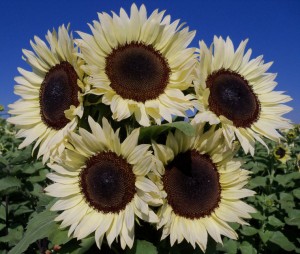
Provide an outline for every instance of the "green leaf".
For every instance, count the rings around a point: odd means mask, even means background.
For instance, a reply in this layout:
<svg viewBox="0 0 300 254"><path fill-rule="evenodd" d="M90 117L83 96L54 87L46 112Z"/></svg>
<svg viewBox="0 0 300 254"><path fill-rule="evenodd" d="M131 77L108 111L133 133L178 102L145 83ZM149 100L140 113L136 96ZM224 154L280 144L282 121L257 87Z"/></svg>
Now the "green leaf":
<svg viewBox="0 0 300 254"><path fill-rule="evenodd" d="M73 253L71 254L84 254L88 252L88 251L95 242L95 238L93 235L92 237L86 238L82 240L81 245L80 243L81 248L77 250Z"/></svg>
<svg viewBox="0 0 300 254"><path fill-rule="evenodd" d="M0 203L0 219L4 220L5 222L6 218L6 214L5 203L4 201L1 205Z"/></svg>
<svg viewBox="0 0 300 254"><path fill-rule="evenodd" d="M276 227L280 227L284 226L284 223L278 219L274 216L269 216L268 219L268 223L273 226Z"/></svg>
<svg viewBox="0 0 300 254"><path fill-rule="evenodd" d="M93 252L89 252L89 250L95 242L95 238L94 236L90 236L92 237L85 238L81 241L78 241L75 239L74 238L69 241L65 244L60 247L62 247L59 252L60 253L76 254L95 253ZM104 249L103 246L102 247L101 251ZM105 252L106 251L102 252L105 253Z"/></svg>
<svg viewBox="0 0 300 254"><path fill-rule="evenodd" d="M294 207L295 207L294 198L292 194L281 192L280 194L280 198L279 202L280 202L282 208L286 210L288 210Z"/></svg>
<svg viewBox="0 0 300 254"><path fill-rule="evenodd" d="M251 217L257 220L261 220L262 221L266 220L266 217L259 212L255 212L257 213L253 213L252 212Z"/></svg>
<svg viewBox="0 0 300 254"><path fill-rule="evenodd" d="M36 209L40 209L45 210L45 207L49 205L49 204L54 202L55 198L47 195L43 193L41 195L40 193L39 200L37 203Z"/></svg>
<svg viewBox="0 0 300 254"><path fill-rule="evenodd" d="M218 249L223 251L228 254L236 254L238 249L238 245L237 241L236 241L229 239L224 239L223 244L223 246L218 248ZM218 246L220 246L219 244Z"/></svg>
<svg viewBox="0 0 300 254"><path fill-rule="evenodd" d="M0 224L0 231L6 227L6 225L1 223Z"/></svg>
<svg viewBox="0 0 300 254"><path fill-rule="evenodd" d="M296 198L300 199L300 188L296 189L294 189L292 193L293 193L293 194Z"/></svg>
<svg viewBox="0 0 300 254"><path fill-rule="evenodd" d="M277 231L273 233L269 240L270 241L276 244L282 248L283 249L287 251L291 251L295 249L296 248L294 244L288 240L288 238L282 233L278 231Z"/></svg>
<svg viewBox="0 0 300 254"><path fill-rule="evenodd" d="M179 122L169 123L158 126L154 126L146 127L141 128L140 133L139 139L141 140L144 139L150 140L154 138L160 134L164 132L174 128L179 130L188 136L194 136L195 134L195 130L193 126L189 123L187 122L181 121Z"/></svg>
<svg viewBox="0 0 300 254"><path fill-rule="evenodd" d="M257 233L258 233L258 229L254 228L250 226L243 226L240 232L244 235L249 236L251 236Z"/></svg>
<svg viewBox="0 0 300 254"><path fill-rule="evenodd" d="M66 243L72 239L68 237L68 231L66 228L65 230L59 229L59 227L57 224L57 230L54 231L49 234L48 239L50 241L54 244L57 245L61 245Z"/></svg>
<svg viewBox="0 0 300 254"><path fill-rule="evenodd" d="M31 153L32 151L32 147L30 146L28 147L27 147L21 151L19 151L15 152L13 157L10 161L11 164L19 164L24 162L25 161L29 161L27 160L32 159Z"/></svg>
<svg viewBox="0 0 300 254"><path fill-rule="evenodd" d="M300 179L300 173L298 172L294 172L290 173L282 175L278 175L273 179L275 180L280 184L283 186L285 186L290 182L293 180Z"/></svg>
<svg viewBox="0 0 300 254"><path fill-rule="evenodd" d="M243 241L240 245L239 247L241 251L242 254L256 254L257 252L257 251L249 242Z"/></svg>
<svg viewBox="0 0 300 254"><path fill-rule="evenodd" d="M240 224L239 223L235 223L232 222L228 223L233 230L237 230L240 226Z"/></svg>
<svg viewBox="0 0 300 254"><path fill-rule="evenodd" d="M300 210L292 209L288 211L288 219L286 216L285 220L286 224L293 226L297 226L300 230Z"/></svg>
<svg viewBox="0 0 300 254"><path fill-rule="evenodd" d="M37 162L35 163L27 163L23 165L24 169L23 167L22 173L28 174L32 174L36 172L41 169L45 168L45 167L41 162Z"/></svg>
<svg viewBox="0 0 300 254"><path fill-rule="evenodd" d="M46 169L41 170L39 172L39 176L32 176L28 178L28 182L29 181L32 183L41 182L45 180L46 179L46 175L50 172Z"/></svg>
<svg viewBox="0 0 300 254"><path fill-rule="evenodd" d="M57 230L57 226L55 222L54 223L54 219L57 215L57 214L47 210L34 216L33 217L28 223L26 231L22 240L18 242L18 243L14 248L10 250L9 254L17 254L22 253L26 251L30 244L38 240L49 236L53 231Z"/></svg>
<svg viewBox="0 0 300 254"><path fill-rule="evenodd" d="M34 210L26 206L19 206L18 209L17 208L14 212L14 216L22 215L22 214L34 212L32 211ZM10 206L9 208L11 208Z"/></svg>
<svg viewBox="0 0 300 254"><path fill-rule="evenodd" d="M6 159L1 156L0 159L0 163L6 166L6 165L10 164L9 163Z"/></svg>
<svg viewBox="0 0 300 254"><path fill-rule="evenodd" d="M9 243L10 246L17 244L22 238L23 234L23 228L22 226L18 226L18 227L11 229L10 227L8 230L8 235L0 237L0 242Z"/></svg>
<svg viewBox="0 0 300 254"><path fill-rule="evenodd" d="M251 161L247 161L243 166L244 169L250 170L256 166L254 165L256 165L254 161L250 160Z"/></svg>
<svg viewBox="0 0 300 254"><path fill-rule="evenodd" d="M264 243L266 243L270 239L274 232L273 231L269 231L267 230L265 231L259 231L259 235L261 239L263 242Z"/></svg>
<svg viewBox="0 0 300 254"><path fill-rule="evenodd" d="M249 181L249 187L252 188L260 187L264 187L266 186L266 182L267 178L265 177L259 176L257 176L255 177Z"/></svg>
<svg viewBox="0 0 300 254"><path fill-rule="evenodd" d="M150 242L143 240L139 240L135 241L133 248L125 252L128 254L157 254L158 252L155 246Z"/></svg>
<svg viewBox="0 0 300 254"><path fill-rule="evenodd" d="M6 190L13 187L17 187L20 188L21 186L21 181L15 177L10 176L6 176L8 177L5 177L1 179L0 180L0 191Z"/></svg>
<svg viewBox="0 0 300 254"><path fill-rule="evenodd" d="M29 194L33 194L32 195L37 197L40 198L43 196L45 196L44 189L39 183L34 183L33 186L33 190L29 192L31 193Z"/></svg>

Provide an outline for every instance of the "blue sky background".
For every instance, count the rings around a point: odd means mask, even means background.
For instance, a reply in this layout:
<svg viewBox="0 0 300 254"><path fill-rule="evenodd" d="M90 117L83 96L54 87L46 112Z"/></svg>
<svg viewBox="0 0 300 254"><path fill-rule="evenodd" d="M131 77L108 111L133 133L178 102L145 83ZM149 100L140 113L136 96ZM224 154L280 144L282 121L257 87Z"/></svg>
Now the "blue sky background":
<svg viewBox="0 0 300 254"><path fill-rule="evenodd" d="M208 44L212 43L213 35L230 36L236 47L244 39L249 38L248 48L252 48L253 52L252 57L256 57L263 54L265 62L274 61L270 71L278 74L277 79L278 85L276 90L285 91L293 97L293 101L287 104L295 109L285 116L300 124L300 102L299 98L300 90L300 0L257 0L253 1L231 0L211 0L207 1L197 0L188 0L134 1L138 5L144 3L149 13L157 8L161 10L166 9L166 13L171 15L172 20L179 19L184 22L193 30L197 30L197 34L191 46L198 46L198 40L203 40ZM112 10L118 13L121 6L128 12L133 1L119 0L106 1L100 0L53 0L49 1L35 0L0 0L0 7L1 12L0 19L1 34L0 61L0 104L4 105L7 111L7 105L18 99L13 93L14 77L18 75L17 66L30 70L29 66L22 60L22 48L31 49L29 41L36 35L44 40L46 32L61 25L70 23L73 31L79 30L90 33L87 23L97 18L97 12L108 12Z"/></svg>

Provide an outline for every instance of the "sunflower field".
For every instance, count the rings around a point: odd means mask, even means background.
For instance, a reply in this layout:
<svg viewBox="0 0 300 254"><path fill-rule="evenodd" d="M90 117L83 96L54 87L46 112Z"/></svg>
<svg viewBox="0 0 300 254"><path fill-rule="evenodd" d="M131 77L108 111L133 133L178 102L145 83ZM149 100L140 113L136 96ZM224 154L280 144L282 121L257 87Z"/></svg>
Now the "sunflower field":
<svg viewBox="0 0 300 254"><path fill-rule="evenodd" d="M30 43L33 50L23 49L23 58L29 66L29 70L18 68L20 75L15 78L14 92L21 98L9 105L8 119L0 119L0 190L1 194L0 219L0 253L16 254L27 253L126 253L130 254L175 253L300 253L300 239L298 234L300 225L300 154L300 128L283 116L293 109L284 103L293 100L290 96L276 90L276 74L268 72L272 62L265 63L262 56L251 58L252 50L246 48L248 39L242 40L236 48L231 39L214 36L211 45L199 40L199 48L189 47L196 34L178 20L171 21L171 16L157 9L148 16L146 6L131 4L130 13L121 8L119 14L98 13L98 19L89 25L91 33L77 31L75 36L69 26L62 25L56 30L48 31L44 40L36 36Z"/></svg>

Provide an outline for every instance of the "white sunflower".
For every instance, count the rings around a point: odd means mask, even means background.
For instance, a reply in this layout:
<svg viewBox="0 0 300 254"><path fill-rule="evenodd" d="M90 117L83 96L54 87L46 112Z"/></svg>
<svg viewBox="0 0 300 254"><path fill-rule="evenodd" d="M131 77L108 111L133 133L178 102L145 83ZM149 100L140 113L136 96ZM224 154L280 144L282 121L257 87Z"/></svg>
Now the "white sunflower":
<svg viewBox="0 0 300 254"><path fill-rule="evenodd" d="M195 91L198 97L200 111L193 120L197 123L202 122L208 122L213 125L217 124L221 124L222 130L229 146L237 138L241 144L245 153L250 152L253 156L255 140L267 146L261 138L263 136L275 141L279 141L282 137L276 129L291 128L289 120L281 116L293 109L287 105L281 104L292 100L289 96L283 94L283 92L273 91L277 84L274 80L277 74L265 73L273 63L264 63L263 56L250 60L251 52L250 48L244 55L244 51L248 40L242 41L235 51L232 41L228 38L224 40L220 37L215 37L212 45L209 49L203 41L200 42L200 63L196 69Z"/></svg>
<svg viewBox="0 0 300 254"><path fill-rule="evenodd" d="M195 48L187 48L195 35L195 31L189 32L188 27L182 28L183 24L179 25L179 20L172 22L169 15L164 17L164 11L160 12L156 9L148 18L144 4L138 9L134 3L131 8L130 18L122 8L119 16L113 12L112 17L105 13L99 13L99 21L94 21L90 27L93 35L78 32L82 39L78 40L83 56L87 64L82 68L90 77L88 81L92 89L90 93L102 96L102 102L110 107L115 120L120 121L133 115L140 125L149 126L153 120L160 125L162 118L172 123L172 115L185 116L186 111L193 108L190 101L191 95L184 95L183 91L192 86L192 77L191 73L196 62L194 54Z"/></svg>
<svg viewBox="0 0 300 254"><path fill-rule="evenodd" d="M231 149L225 146L221 130L213 130L203 133L203 129L201 125L197 127L199 135L197 138L188 137L177 130L174 135L170 132L167 138L166 145L153 143L155 155L160 159L162 176L161 178L156 178L156 183L163 193L164 199L164 203L158 212L159 221L158 228L163 228L162 235L162 240L170 235L170 242L172 246L176 241L180 244L184 239L188 242L195 248L197 244L205 253L207 243L208 233L217 243L222 243L221 234L236 240L237 235L227 222L236 222L242 224L248 224L241 218L251 218L249 214L256 210L239 199L254 195L254 192L243 187L248 181L250 172L240 168L242 164L240 160L233 158L234 154Z"/></svg>
<svg viewBox="0 0 300 254"><path fill-rule="evenodd" d="M49 46L38 37L34 37L35 42L31 41L31 45L34 51L24 50L23 51L25 61L31 66L32 71L27 71L21 68L17 68L21 75L15 78L16 84L14 92L22 98L10 105L10 109L9 113L15 116L8 118L8 122L13 123L20 129L16 136L19 138L25 138L18 148L22 149L35 141L34 151L39 145L38 154L39 158L42 154L44 163L48 160L50 156L63 151L65 147L65 140L67 135L77 127L78 118L83 115L82 94L84 87L83 79L84 73L80 67L84 64L83 60L77 56L79 48L75 46L72 34L69 34L68 30L64 25L58 28L58 35L54 29L53 32L48 31L46 38Z"/></svg>
<svg viewBox="0 0 300 254"><path fill-rule="evenodd" d="M122 249L127 246L132 247L134 240L134 222L136 217L151 223L156 223L158 219L155 213L150 209L148 205L162 205L159 189L146 175L151 171L155 172L156 158L149 150L150 145L138 145L139 129L135 129L121 144L118 136L119 130L114 132L107 120L103 119L102 127L89 117L89 123L92 133L79 127L79 135L75 133L70 133L70 141L74 150L65 149L60 160L57 156L57 163L48 165L56 172L48 174L48 178L56 182L44 189L48 195L59 198L51 210L63 212L55 219L62 222L61 227L69 227L69 234L81 240L94 232L96 244L100 248L105 234L109 246L119 237Z"/></svg>

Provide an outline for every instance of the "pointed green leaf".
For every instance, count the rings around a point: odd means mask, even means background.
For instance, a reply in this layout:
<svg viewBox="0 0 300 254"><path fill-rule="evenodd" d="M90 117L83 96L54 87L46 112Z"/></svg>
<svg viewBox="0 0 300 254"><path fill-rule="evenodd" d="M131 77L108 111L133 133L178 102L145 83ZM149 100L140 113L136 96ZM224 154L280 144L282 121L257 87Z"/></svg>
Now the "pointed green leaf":
<svg viewBox="0 0 300 254"><path fill-rule="evenodd" d="M228 239L225 238L223 242L223 245L219 244L217 246L217 250L219 250L228 254L236 254L238 250L238 242L234 240Z"/></svg>
<svg viewBox="0 0 300 254"><path fill-rule="evenodd" d="M294 172L290 173L282 175L278 175L273 179L275 180L280 184L283 186L287 186L285 185L287 184L293 180L298 179L300 179L300 173L298 172Z"/></svg>
<svg viewBox="0 0 300 254"><path fill-rule="evenodd" d="M274 216L269 216L268 219L268 223L273 226L276 227L280 227L284 226L284 223Z"/></svg>
<svg viewBox="0 0 300 254"><path fill-rule="evenodd" d="M57 230L57 226L55 222L54 223L54 219L57 215L57 214L47 210L34 216L31 219L28 223L27 228L23 237L14 248L10 250L9 254L18 254L22 253L26 251L30 244L38 240L49 236L53 231Z"/></svg>
<svg viewBox="0 0 300 254"><path fill-rule="evenodd" d="M267 178L265 177L257 176L255 177L249 181L249 187L252 189L258 187L264 187L266 186L266 182Z"/></svg>
<svg viewBox="0 0 300 254"><path fill-rule="evenodd" d="M258 220L259 220L263 221L267 218L263 215L258 211L259 212L253 213L252 212L251 217Z"/></svg>
<svg viewBox="0 0 300 254"><path fill-rule="evenodd" d="M293 194L296 198L300 199L300 188L296 189L293 190Z"/></svg>
<svg viewBox="0 0 300 254"><path fill-rule="evenodd" d="M60 227L57 224L57 230L54 231L49 234L48 239L50 241L54 244L57 245L61 245L66 243L72 239L68 237L68 229L63 230L58 228Z"/></svg>
<svg viewBox="0 0 300 254"><path fill-rule="evenodd" d="M254 234L258 233L258 229L255 228L250 226L243 226L241 230L241 233L244 235L249 236L256 235Z"/></svg>
<svg viewBox="0 0 300 254"><path fill-rule="evenodd" d="M154 126L146 127L141 128L140 133L139 139L141 140L144 139L150 139L150 140L154 138L160 134L166 131L170 130L174 128L179 130L188 136L194 136L195 134L195 130L193 126L189 123L187 122L181 121L179 122L169 123L158 126Z"/></svg>
<svg viewBox="0 0 300 254"><path fill-rule="evenodd" d="M11 164L19 164L24 162L30 159L32 159L32 154L31 156L32 151L32 147L30 146L29 146L24 149L20 151L17 151L13 157L10 161Z"/></svg>
<svg viewBox="0 0 300 254"><path fill-rule="evenodd" d="M23 227L21 226L19 226L15 228L9 228L8 230L8 234L0 237L0 242L9 243L10 246L12 246L18 243L22 238L23 232Z"/></svg>
<svg viewBox="0 0 300 254"><path fill-rule="evenodd" d="M257 252L257 250L249 243L245 241L243 241L239 247L241 251L242 254L256 254Z"/></svg>
<svg viewBox="0 0 300 254"><path fill-rule="evenodd" d="M297 226L300 230L300 210L293 209L288 211L288 217L286 218L285 219L286 224L293 226Z"/></svg>
<svg viewBox="0 0 300 254"><path fill-rule="evenodd" d="M291 251L295 249L295 245L291 242L288 239L284 234L278 231L277 231L275 232L274 233L269 240L270 241L276 244L286 251Z"/></svg>
<svg viewBox="0 0 300 254"><path fill-rule="evenodd" d="M133 248L125 252L128 254L157 254L158 252L155 246L150 242L143 240L137 240L134 244Z"/></svg>
<svg viewBox="0 0 300 254"><path fill-rule="evenodd" d="M270 237L272 236L274 232L266 230L267 231L260 231L259 234L260 237L263 242L266 243L268 240L269 242Z"/></svg>
<svg viewBox="0 0 300 254"><path fill-rule="evenodd" d="M13 187L17 187L20 188L21 186L21 181L15 177L10 176L6 176L8 177L5 177L1 179L0 180L0 191L2 191Z"/></svg>

